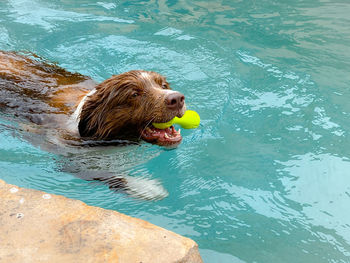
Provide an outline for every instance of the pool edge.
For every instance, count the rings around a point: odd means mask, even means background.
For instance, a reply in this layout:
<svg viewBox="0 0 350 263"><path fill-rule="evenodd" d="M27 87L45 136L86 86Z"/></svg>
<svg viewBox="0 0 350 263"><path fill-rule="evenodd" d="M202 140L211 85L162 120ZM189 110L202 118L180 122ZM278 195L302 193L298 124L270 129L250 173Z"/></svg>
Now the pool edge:
<svg viewBox="0 0 350 263"><path fill-rule="evenodd" d="M87 205L81 201L67 198L63 196L45 193L41 191L23 188L8 184L0 179L0 197L2 201L0 208L0 238L0 261L9 262L116 262L189 262L193 263L202 262L198 249L198 245L192 240L160 227L154 225L146 221L128 216L115 211Z"/></svg>

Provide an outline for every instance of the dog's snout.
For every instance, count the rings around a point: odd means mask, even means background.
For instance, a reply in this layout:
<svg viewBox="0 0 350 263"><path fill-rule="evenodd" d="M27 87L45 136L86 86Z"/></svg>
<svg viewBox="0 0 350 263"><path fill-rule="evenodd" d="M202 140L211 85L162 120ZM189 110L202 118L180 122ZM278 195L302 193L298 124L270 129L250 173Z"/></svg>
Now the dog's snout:
<svg viewBox="0 0 350 263"><path fill-rule="evenodd" d="M174 110L178 110L183 108L182 107L184 106L185 97L182 93L176 92L168 94L166 98L165 97L165 102L168 109Z"/></svg>

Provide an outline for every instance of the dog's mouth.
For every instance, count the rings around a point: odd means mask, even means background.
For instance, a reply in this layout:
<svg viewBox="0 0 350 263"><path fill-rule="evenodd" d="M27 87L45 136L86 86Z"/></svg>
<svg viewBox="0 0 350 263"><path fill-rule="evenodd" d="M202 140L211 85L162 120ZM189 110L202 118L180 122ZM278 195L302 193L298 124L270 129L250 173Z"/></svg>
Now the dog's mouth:
<svg viewBox="0 0 350 263"><path fill-rule="evenodd" d="M168 128L164 129L160 129L156 128L152 125L145 127L145 129L141 132L141 135L142 139L148 142L156 144L162 146L176 146L181 143L182 139L182 137L180 133L181 132L180 128L178 131L172 126Z"/></svg>

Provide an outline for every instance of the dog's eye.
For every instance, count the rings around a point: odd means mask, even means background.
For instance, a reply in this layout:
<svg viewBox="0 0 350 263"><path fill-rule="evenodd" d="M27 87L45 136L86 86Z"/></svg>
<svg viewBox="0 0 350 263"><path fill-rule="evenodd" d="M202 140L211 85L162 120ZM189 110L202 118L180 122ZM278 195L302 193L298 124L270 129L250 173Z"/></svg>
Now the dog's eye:
<svg viewBox="0 0 350 263"><path fill-rule="evenodd" d="M136 92L132 94L133 99L134 98L138 96L140 94Z"/></svg>
<svg viewBox="0 0 350 263"><path fill-rule="evenodd" d="M162 87L162 89L168 89L168 88L166 84L163 84Z"/></svg>

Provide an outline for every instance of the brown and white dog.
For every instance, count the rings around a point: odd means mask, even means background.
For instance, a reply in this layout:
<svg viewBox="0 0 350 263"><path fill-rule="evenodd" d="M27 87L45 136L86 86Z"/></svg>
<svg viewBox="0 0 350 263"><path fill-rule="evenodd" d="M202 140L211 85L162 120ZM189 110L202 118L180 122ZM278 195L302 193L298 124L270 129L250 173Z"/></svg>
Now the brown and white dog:
<svg viewBox="0 0 350 263"><path fill-rule="evenodd" d="M136 70L116 75L98 84L90 78L77 73L71 73L51 63L46 62L33 54L24 55L13 52L0 51L0 111L5 116L15 116L21 125L33 133L57 137L56 144L74 144L79 145L85 141L109 141L118 140L137 141L142 140L164 146L177 146L182 140L180 132L171 127L164 130L157 129L152 126L153 122L161 123L167 122L176 116L182 117L186 109L184 95L171 89L165 77L157 73L149 71ZM89 179L96 179L108 183L111 188L123 188L135 193L142 183L126 176L114 176L109 173L105 176L92 174ZM81 171L85 174L89 174L89 171ZM164 191L160 190L161 194L164 198Z"/></svg>
<svg viewBox="0 0 350 263"><path fill-rule="evenodd" d="M36 56L28 57L12 52L0 51L0 109L13 113L17 116L24 118L35 124L54 129L58 128L64 136L77 139L108 140L120 139L137 140L142 139L149 142L165 146L174 146L179 144L182 139L181 134L172 127L165 130L156 129L152 126L153 122L162 123L183 115L186 109L184 95L171 89L165 77L155 72L138 70L131 71L114 76L98 84L88 77L75 73L71 73L55 65L43 61Z"/></svg>

